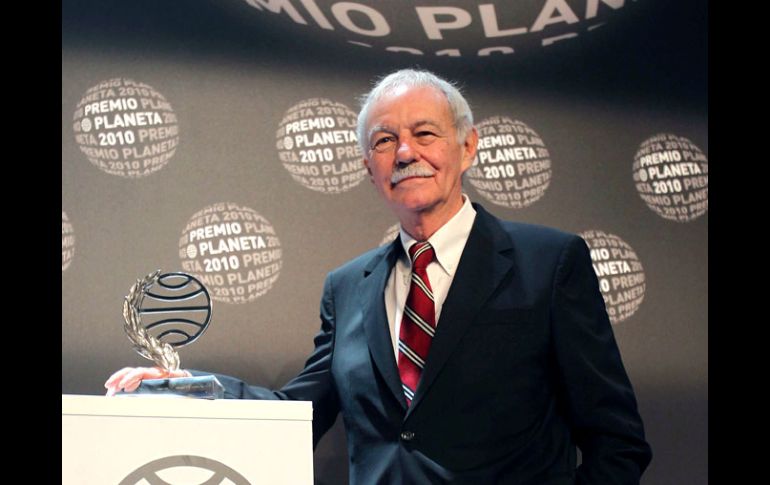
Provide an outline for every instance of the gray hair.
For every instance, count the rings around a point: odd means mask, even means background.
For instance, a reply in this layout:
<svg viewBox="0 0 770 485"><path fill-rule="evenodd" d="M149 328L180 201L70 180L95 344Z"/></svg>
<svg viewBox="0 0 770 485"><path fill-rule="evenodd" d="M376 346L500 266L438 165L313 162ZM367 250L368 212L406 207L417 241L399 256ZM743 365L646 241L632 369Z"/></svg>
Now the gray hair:
<svg viewBox="0 0 770 485"><path fill-rule="evenodd" d="M359 98L362 106L357 119L357 135L360 147L365 155L368 151L367 141L368 137L365 125L370 107L388 93L401 86L416 87L426 86L435 88L446 96L454 121L454 125L459 143L462 144L473 125L473 116L468 103L455 85L448 81L428 71L422 70L404 69L392 73L381 78L370 91Z"/></svg>

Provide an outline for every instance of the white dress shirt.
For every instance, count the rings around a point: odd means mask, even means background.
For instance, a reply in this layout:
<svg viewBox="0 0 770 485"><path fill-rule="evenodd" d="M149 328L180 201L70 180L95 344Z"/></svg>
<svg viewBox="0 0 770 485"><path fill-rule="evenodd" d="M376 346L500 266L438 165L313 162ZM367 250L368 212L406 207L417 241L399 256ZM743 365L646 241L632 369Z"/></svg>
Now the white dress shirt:
<svg viewBox="0 0 770 485"><path fill-rule="evenodd" d="M454 277L459 261L468 238L476 215L468 197L463 193L464 203L460 210L428 239L435 252L435 258L427 267L428 278L434 295L435 313L437 326L440 322L440 316L442 307ZM384 298L393 346L394 356L398 361L398 337L411 279L411 262L408 251L411 246L418 242L402 229L400 231L400 240L404 250L391 272L384 291Z"/></svg>

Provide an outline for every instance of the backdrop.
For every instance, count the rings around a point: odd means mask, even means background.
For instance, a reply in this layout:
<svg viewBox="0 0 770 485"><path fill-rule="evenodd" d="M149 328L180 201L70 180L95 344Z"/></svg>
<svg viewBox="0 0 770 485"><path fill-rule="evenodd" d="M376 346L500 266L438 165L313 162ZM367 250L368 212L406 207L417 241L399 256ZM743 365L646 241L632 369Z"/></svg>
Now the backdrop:
<svg viewBox="0 0 770 485"><path fill-rule="evenodd" d="M468 196L501 218L548 225L583 235L588 243L622 355L637 396L654 457L643 484L707 483L708 345L708 202L707 1L550 0L406 2L308 0L88 1L64 0L62 4L62 393L101 394L104 379L120 367L148 363L132 351L122 329L121 302L135 280L157 269L191 272L208 286L214 306L212 325L199 340L181 350L182 366L225 373L277 388L301 370L319 326L318 303L325 273L349 259L396 236L396 220L381 204L362 166L354 128L359 96L368 90L374 78L403 67L423 67L458 82L469 100L481 135L479 154L463 185ZM347 483L346 441L340 419L314 452L317 484Z"/></svg>

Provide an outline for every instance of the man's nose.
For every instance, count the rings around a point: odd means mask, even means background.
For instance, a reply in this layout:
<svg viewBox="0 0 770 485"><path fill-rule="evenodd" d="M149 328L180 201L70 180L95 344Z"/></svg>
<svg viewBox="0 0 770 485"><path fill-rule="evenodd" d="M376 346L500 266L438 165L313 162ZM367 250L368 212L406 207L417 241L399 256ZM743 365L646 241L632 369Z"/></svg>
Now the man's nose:
<svg viewBox="0 0 770 485"><path fill-rule="evenodd" d="M396 153L396 160L400 163L410 163L415 161L415 156L416 154L413 148L413 141L407 137L399 139L398 145Z"/></svg>

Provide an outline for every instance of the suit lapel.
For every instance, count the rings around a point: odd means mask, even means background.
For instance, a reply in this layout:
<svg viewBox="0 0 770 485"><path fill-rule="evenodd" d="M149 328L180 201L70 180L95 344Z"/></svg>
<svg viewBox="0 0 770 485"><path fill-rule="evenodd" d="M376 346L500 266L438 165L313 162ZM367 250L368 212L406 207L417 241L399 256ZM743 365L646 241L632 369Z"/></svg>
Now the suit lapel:
<svg viewBox="0 0 770 485"><path fill-rule="evenodd" d="M401 385L401 380L395 359L384 300L384 290L391 271L398 256L400 242L398 238L381 252L374 256L364 272L364 277L359 286L360 296L362 300L363 323L369 349L376 366L383 377L389 388L403 408L406 409L406 403Z"/></svg>
<svg viewBox="0 0 770 485"><path fill-rule="evenodd" d="M497 220L478 205L474 204L477 214L457 270L443 306L436 331L415 397L408 411L407 416L418 406L444 365L484 303L500 283L504 276L512 270L513 260L508 252L513 246L507 234L500 228Z"/></svg>

